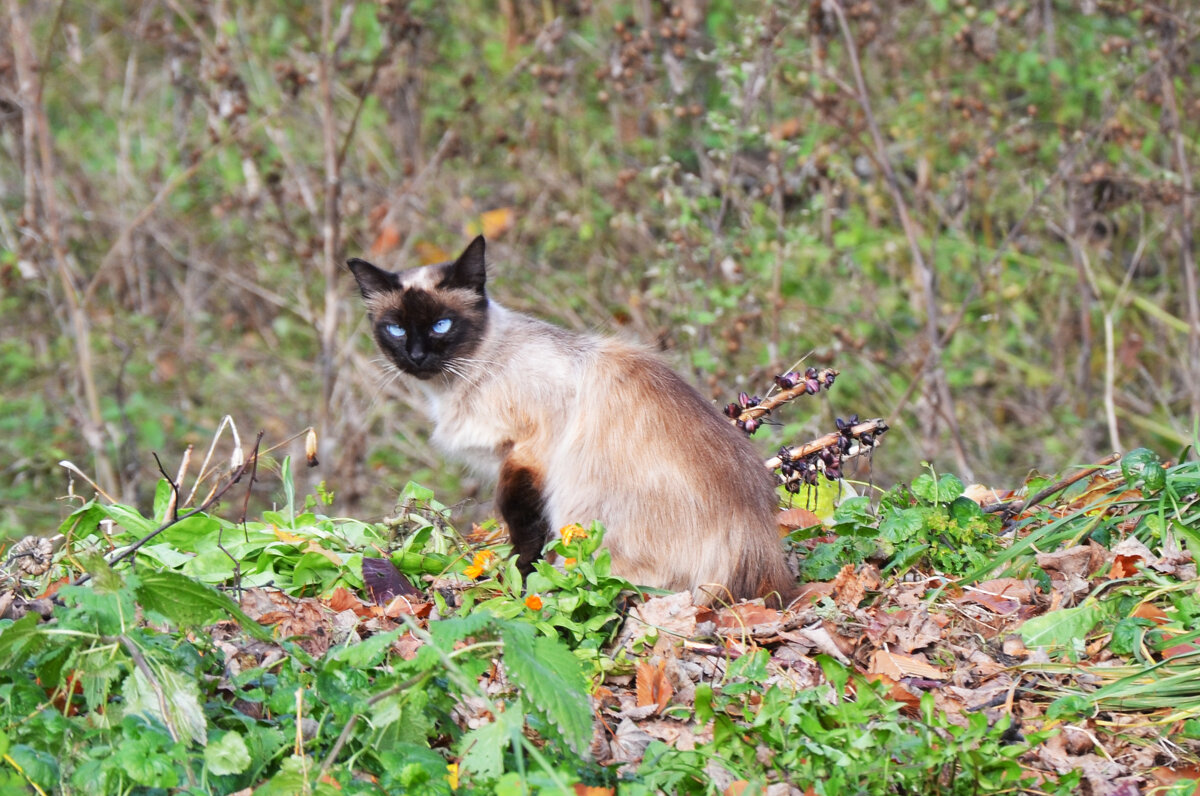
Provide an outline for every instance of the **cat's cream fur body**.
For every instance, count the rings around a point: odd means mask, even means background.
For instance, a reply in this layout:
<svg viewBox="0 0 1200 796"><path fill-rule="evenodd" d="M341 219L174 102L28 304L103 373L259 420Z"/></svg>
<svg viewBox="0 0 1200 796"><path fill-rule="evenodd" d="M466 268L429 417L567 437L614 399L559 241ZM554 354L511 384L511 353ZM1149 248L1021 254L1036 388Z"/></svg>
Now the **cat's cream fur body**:
<svg viewBox="0 0 1200 796"><path fill-rule="evenodd" d="M497 484L497 504L522 550L520 534L550 535L568 523L602 521L615 572L636 583L674 590L692 589L701 600L773 595L780 600L792 592L793 581L783 559L776 523L776 499L772 481L754 447L717 410L651 352L616 339L572 333L486 300L486 329L471 352L458 358L448 353L443 373L415 381L433 421L432 442ZM437 272L415 269L400 275L405 285L421 290L437 283ZM524 540L524 551L537 551L548 539ZM371 314L387 312L378 302Z"/></svg>

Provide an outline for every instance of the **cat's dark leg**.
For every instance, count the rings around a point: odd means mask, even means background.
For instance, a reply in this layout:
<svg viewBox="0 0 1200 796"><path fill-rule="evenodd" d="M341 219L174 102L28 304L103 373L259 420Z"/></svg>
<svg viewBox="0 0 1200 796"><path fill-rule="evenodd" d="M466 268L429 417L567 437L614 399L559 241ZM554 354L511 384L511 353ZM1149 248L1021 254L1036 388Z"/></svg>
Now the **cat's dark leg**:
<svg viewBox="0 0 1200 796"><path fill-rule="evenodd" d="M518 565L521 572L527 574L532 571L534 562L538 559L550 533L549 523L545 513L545 499L542 489L542 474L529 466L519 464L511 458L505 461L501 468L496 493L496 505L508 528L514 551L518 553Z"/></svg>

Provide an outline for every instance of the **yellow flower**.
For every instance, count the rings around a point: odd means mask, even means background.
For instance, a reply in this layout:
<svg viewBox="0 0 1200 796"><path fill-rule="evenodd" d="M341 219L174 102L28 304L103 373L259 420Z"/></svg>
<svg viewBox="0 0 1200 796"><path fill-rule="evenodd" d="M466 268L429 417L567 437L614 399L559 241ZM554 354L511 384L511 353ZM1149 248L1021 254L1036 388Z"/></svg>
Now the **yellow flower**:
<svg viewBox="0 0 1200 796"><path fill-rule="evenodd" d="M492 562L495 558L495 554L491 551L485 550L475 554L472 564L465 568L463 574L469 579L473 580L479 578Z"/></svg>
<svg viewBox="0 0 1200 796"><path fill-rule="evenodd" d="M565 544L572 544L575 540L587 538L588 534L586 530L578 523L574 523L560 528L560 533Z"/></svg>
<svg viewBox="0 0 1200 796"><path fill-rule="evenodd" d="M527 596L524 602L527 607L534 611L540 611L543 606L543 601L538 595L533 594L528 596Z"/></svg>
<svg viewBox="0 0 1200 796"><path fill-rule="evenodd" d="M577 562L576 558L572 557L566 557L564 561L564 565L568 568L575 566Z"/></svg>
<svg viewBox="0 0 1200 796"><path fill-rule="evenodd" d="M457 789L459 784L459 767L457 763L451 763L447 765L448 772L447 779L449 784L452 789Z"/></svg>

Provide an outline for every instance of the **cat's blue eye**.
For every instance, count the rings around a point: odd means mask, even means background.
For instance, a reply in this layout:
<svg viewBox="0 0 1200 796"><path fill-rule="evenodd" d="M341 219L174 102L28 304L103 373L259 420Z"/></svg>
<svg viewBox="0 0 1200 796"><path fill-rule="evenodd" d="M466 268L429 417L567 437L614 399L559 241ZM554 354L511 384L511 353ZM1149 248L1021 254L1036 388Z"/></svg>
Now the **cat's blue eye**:
<svg viewBox="0 0 1200 796"><path fill-rule="evenodd" d="M391 337L398 339L404 338L406 334L404 328L397 324L392 323L385 325L384 330Z"/></svg>
<svg viewBox="0 0 1200 796"><path fill-rule="evenodd" d="M447 318L443 318L434 323L432 327L432 331L437 334L444 334L448 332L452 325L452 321Z"/></svg>

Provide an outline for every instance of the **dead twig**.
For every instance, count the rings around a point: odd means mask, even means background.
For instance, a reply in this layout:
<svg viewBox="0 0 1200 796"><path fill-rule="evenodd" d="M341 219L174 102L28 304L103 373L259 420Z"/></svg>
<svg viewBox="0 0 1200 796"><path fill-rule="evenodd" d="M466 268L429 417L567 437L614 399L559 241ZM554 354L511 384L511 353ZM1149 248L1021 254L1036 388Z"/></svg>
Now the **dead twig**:
<svg viewBox="0 0 1200 796"><path fill-rule="evenodd" d="M1060 480L1036 493L1025 501L1012 501L993 503L981 508L986 513L1001 513L1003 517L1008 518L1015 516L1088 476L1113 464L1121 458L1120 453L1112 453L1096 463Z"/></svg>
<svg viewBox="0 0 1200 796"><path fill-rule="evenodd" d="M749 398L743 393L739 395L738 403L731 403L726 408L726 414L731 418L731 423L751 433L758 428L758 420L775 409L802 395L812 395L824 388L829 389L840 372L835 369L826 368L819 371L814 368L808 368L804 374L790 372L775 377L776 385L781 388L781 392L770 394L763 399Z"/></svg>
<svg viewBox="0 0 1200 796"><path fill-rule="evenodd" d="M256 442L256 447L249 459L233 470L224 484L214 491L201 503L190 511L165 522L153 531L135 542L123 550L107 563L110 567L132 556L142 547L164 531L180 522L205 511L215 503L230 489L240 481L243 476L257 460L259 455ZM79 586L88 581L92 576L85 572L71 585Z"/></svg>
<svg viewBox="0 0 1200 796"><path fill-rule="evenodd" d="M898 219L905 234L921 286L926 312L926 328L928 339L926 363L928 375L932 376L933 390L941 415L950 431L959 470L969 479L974 479L955 413L953 399L941 365L942 349L934 271L926 261L920 246L918 229L912 218L887 152L885 143L873 113L854 38L839 0L832 0L828 5L837 17L855 81L857 100L862 109L875 150L874 155L881 169L894 202Z"/></svg>

